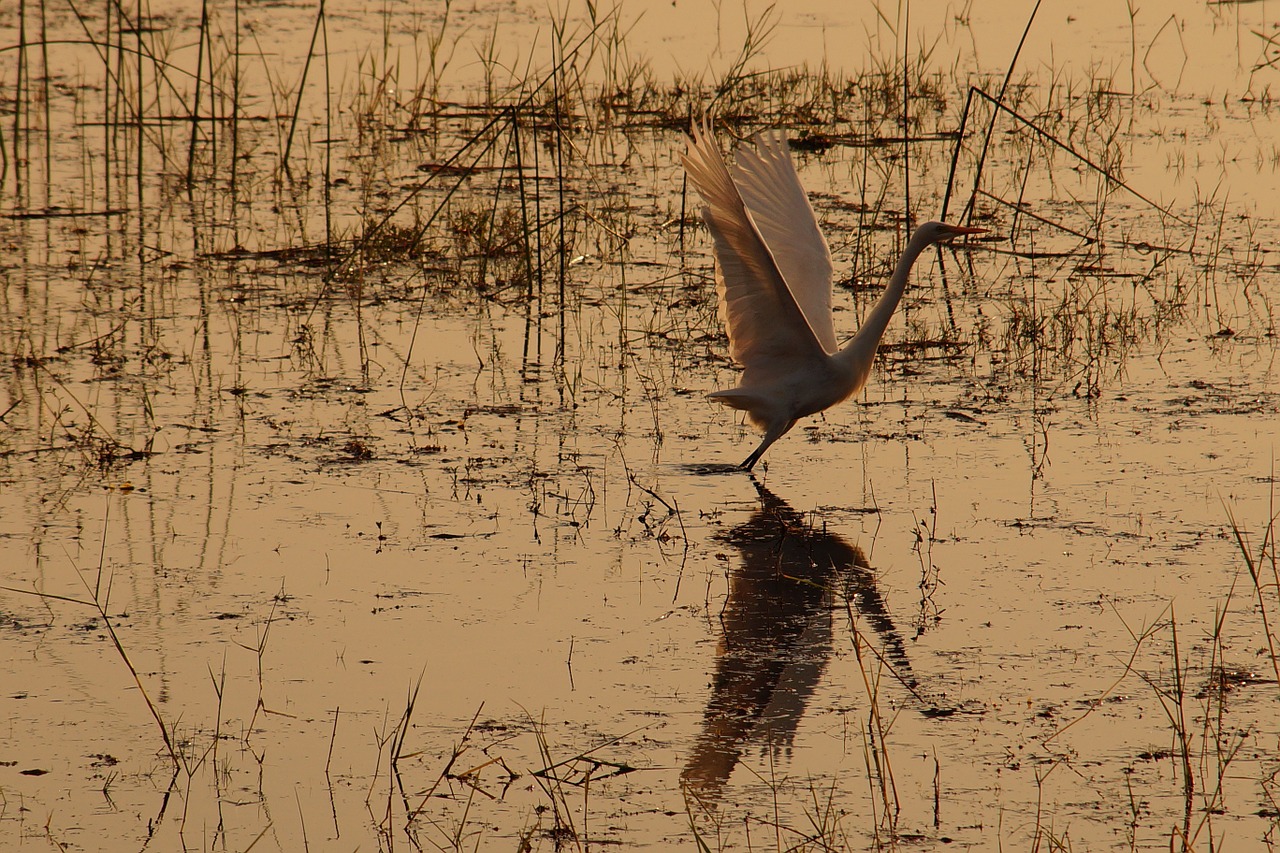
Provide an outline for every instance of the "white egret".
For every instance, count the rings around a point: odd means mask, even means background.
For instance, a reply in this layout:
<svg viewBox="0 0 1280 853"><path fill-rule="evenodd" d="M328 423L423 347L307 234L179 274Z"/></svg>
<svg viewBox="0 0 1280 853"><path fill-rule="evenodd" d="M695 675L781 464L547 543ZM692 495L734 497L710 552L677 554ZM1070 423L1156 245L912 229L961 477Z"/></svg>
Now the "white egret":
<svg viewBox="0 0 1280 853"><path fill-rule="evenodd" d="M872 308L855 336L843 347L838 347L832 316L832 265L829 250L796 172L784 137L766 132L756 136L754 146L739 147L732 169L726 163L707 126L694 128L682 164L705 203L701 214L713 237L719 309L729 337L730 355L743 369L738 387L709 394L710 399L746 412L750 421L765 433L761 443L740 466L750 471L771 444L788 432L800 418L826 410L856 394L866 382L881 339L907 285L912 265L925 248L939 241L987 230L933 221L920 226L911 237L882 296Z"/></svg>

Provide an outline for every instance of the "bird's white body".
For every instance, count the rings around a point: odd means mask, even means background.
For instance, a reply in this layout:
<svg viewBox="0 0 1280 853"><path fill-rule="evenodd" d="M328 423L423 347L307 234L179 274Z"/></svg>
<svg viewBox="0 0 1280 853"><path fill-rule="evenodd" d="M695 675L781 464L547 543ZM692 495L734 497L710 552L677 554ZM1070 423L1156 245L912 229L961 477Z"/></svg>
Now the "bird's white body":
<svg viewBox="0 0 1280 853"><path fill-rule="evenodd" d="M749 470L772 443L791 429L797 419L826 410L860 391L868 378L878 345L904 292L916 258L932 243L985 229L959 227L939 222L925 223L912 236L885 291L853 339L841 349L837 344L832 317L832 265L829 252L783 139L770 134L757 135L754 147L740 149L731 173L707 128L695 128L683 161L688 176L706 204L701 213L713 237L720 313L728 331L731 356L744 368L738 387L710 394L709 398L743 411L765 434L761 443L741 466Z"/></svg>

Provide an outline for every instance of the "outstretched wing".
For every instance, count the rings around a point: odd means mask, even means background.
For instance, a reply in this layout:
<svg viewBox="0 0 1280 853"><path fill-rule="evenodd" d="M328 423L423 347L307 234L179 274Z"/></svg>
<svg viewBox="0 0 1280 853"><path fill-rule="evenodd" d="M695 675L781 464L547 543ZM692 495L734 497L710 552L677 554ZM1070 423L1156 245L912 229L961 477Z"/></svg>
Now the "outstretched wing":
<svg viewBox="0 0 1280 853"><path fill-rule="evenodd" d="M731 356L747 370L742 384L754 384L793 361L821 358L826 352L785 281L782 272L752 219L707 126L695 127L682 162L691 181L706 203L701 213L714 239L720 311L729 335Z"/></svg>
<svg viewBox="0 0 1280 853"><path fill-rule="evenodd" d="M833 269L829 249L795 169L785 139L779 134L766 132L756 136L754 147L743 146L736 151L732 178L758 231L769 249L793 297L805 315L816 337L828 353L834 353L838 348L832 317L832 287Z"/></svg>

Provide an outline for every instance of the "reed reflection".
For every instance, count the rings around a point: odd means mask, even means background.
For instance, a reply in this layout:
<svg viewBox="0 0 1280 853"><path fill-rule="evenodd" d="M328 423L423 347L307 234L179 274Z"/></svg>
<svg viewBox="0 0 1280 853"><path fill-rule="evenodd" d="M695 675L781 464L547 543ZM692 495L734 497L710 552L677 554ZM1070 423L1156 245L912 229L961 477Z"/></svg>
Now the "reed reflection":
<svg viewBox="0 0 1280 853"><path fill-rule="evenodd" d="M880 640L883 659L909 689L916 684L903 642L878 591L873 572L862 549L826 529L819 519L808 519L755 480L761 506L746 522L719 537L738 551L742 560L731 574L728 598L720 617L723 632L717 651L715 671L702 731L682 777L687 788L705 801L717 798L744 750L754 743L772 749L789 749L805 707L820 681L833 645L833 609L843 609L846 601L873 628Z"/></svg>

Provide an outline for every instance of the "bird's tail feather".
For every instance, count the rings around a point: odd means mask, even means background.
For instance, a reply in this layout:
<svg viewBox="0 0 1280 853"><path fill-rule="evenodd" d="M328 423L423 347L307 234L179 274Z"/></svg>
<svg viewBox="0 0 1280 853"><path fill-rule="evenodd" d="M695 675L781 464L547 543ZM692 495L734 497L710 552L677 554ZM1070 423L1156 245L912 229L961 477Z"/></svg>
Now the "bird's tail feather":
<svg viewBox="0 0 1280 853"><path fill-rule="evenodd" d="M768 404L757 395L748 392L741 388L736 388L708 393L707 398L733 408L747 412L748 419L756 426L761 429L766 429L769 420L761 414L761 408Z"/></svg>

